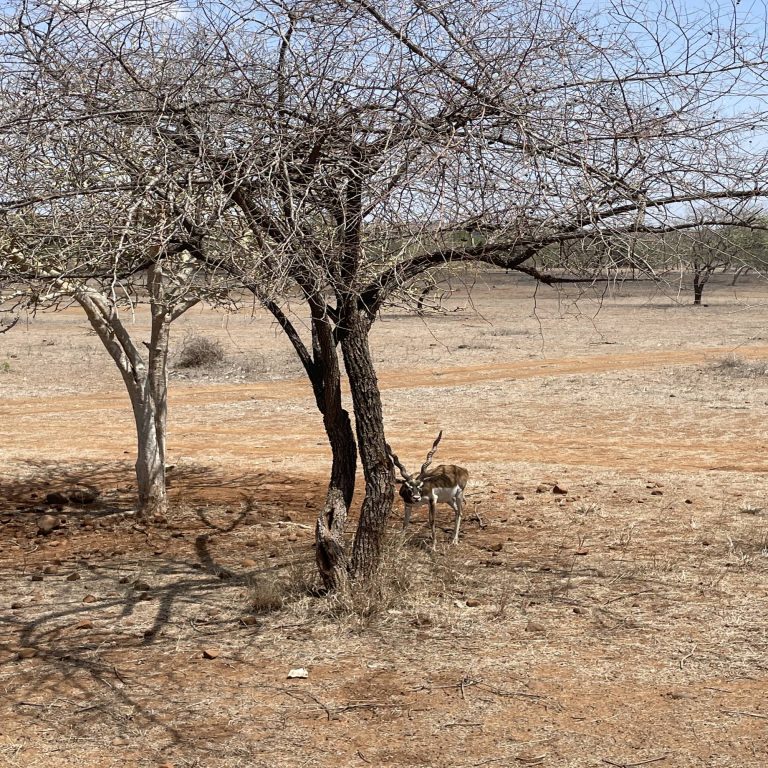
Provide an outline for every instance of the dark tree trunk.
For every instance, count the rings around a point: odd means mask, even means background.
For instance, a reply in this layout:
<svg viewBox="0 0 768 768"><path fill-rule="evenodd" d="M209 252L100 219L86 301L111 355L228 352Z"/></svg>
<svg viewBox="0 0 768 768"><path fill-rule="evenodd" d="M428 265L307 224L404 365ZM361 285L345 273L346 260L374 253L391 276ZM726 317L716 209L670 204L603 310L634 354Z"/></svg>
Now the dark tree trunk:
<svg viewBox="0 0 768 768"><path fill-rule="evenodd" d="M349 413L342 407L341 378L337 350L333 330L326 318L320 317L313 320L313 345L315 362L311 379L318 407L323 416L323 422L332 452L332 468L324 506L318 516L316 527L316 562L326 590L341 590L346 585L349 573L349 560L346 552L344 538L348 512L354 493L357 456L355 438Z"/></svg>
<svg viewBox="0 0 768 768"><path fill-rule="evenodd" d="M369 345L368 334L371 320L356 307L346 314L341 344L355 412L357 441L365 480L365 493L353 547L350 569L351 578L362 580L370 580L378 570L386 525L394 500L394 481L391 463L386 452L382 405L377 379Z"/></svg>
<svg viewBox="0 0 768 768"><path fill-rule="evenodd" d="M330 591L342 589L348 581L349 562L344 539L348 510L354 495L357 455L355 436L349 414L342 406L341 377L335 333L325 300L319 295L309 300L312 314L312 355L290 320L275 302L268 301L264 304L282 327L292 344L310 380L318 409L323 417L323 422L332 452L332 467L324 505L318 514L316 525L316 560L325 588Z"/></svg>
<svg viewBox="0 0 768 768"><path fill-rule="evenodd" d="M701 305L704 286L704 284L701 280L701 273L697 271L698 272L694 272L693 284L694 298L694 305Z"/></svg>
<svg viewBox="0 0 768 768"><path fill-rule="evenodd" d="M694 306L702 305L703 290L705 286L716 269L716 265L704 263L699 265L695 263L693 275Z"/></svg>

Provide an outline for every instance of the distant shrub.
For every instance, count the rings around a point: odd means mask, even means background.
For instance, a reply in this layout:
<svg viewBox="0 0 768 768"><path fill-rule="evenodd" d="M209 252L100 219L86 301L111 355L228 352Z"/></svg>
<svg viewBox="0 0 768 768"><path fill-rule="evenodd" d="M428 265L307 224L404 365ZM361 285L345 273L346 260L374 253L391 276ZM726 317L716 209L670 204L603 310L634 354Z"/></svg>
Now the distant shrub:
<svg viewBox="0 0 768 768"><path fill-rule="evenodd" d="M200 336L189 336L183 343L177 364L179 368L198 368L211 367L224 361L225 357L224 349L219 341Z"/></svg>
<svg viewBox="0 0 768 768"><path fill-rule="evenodd" d="M717 360L712 363L711 368L714 372L736 378L760 378L768 376L768 361L750 361L732 354L724 358Z"/></svg>

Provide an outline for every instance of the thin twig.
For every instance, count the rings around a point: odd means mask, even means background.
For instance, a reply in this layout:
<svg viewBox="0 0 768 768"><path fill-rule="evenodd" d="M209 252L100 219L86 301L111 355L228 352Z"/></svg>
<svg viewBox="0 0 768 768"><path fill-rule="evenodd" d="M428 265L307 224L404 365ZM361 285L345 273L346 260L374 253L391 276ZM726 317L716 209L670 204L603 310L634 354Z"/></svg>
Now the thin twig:
<svg viewBox="0 0 768 768"><path fill-rule="evenodd" d="M739 715L751 717L768 720L768 715L764 714L746 711L732 710L721 710L724 714Z"/></svg>
<svg viewBox="0 0 768 768"><path fill-rule="evenodd" d="M604 757L601 762L614 766L617 768L635 768L635 767L657 762L667 759L669 752L661 756L637 762L628 763L624 762L615 762Z"/></svg>
<svg viewBox="0 0 768 768"><path fill-rule="evenodd" d="M628 598L633 597L644 594L653 592L655 590L647 589L646 590L642 590L624 594L606 601L601 605L606 605Z"/></svg>
<svg viewBox="0 0 768 768"><path fill-rule="evenodd" d="M686 660L692 657L698 645L694 644L691 649L689 653L679 659L679 668L682 670Z"/></svg>
<svg viewBox="0 0 768 768"><path fill-rule="evenodd" d="M117 678L123 685L127 685L126 681L122 676L116 667L116 666L113 665L112 669L114 674Z"/></svg>

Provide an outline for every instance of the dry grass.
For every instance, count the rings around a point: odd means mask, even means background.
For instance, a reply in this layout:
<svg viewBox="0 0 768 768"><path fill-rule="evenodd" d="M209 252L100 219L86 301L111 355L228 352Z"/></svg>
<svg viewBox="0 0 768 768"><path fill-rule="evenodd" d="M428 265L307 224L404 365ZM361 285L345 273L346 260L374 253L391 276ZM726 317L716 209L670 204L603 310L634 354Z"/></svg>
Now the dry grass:
<svg viewBox="0 0 768 768"><path fill-rule="evenodd" d="M222 344L217 340L202 336L192 334L188 334L184 339L178 354L177 367L182 369L199 368L210 368L223 362L226 356Z"/></svg>
<svg viewBox="0 0 768 768"><path fill-rule="evenodd" d="M18 737L3 746L9 765L69 767L74 759L88 766L206 766L236 768L242 765L357 765L359 750L371 764L465 766L501 759L512 764L543 756L541 764L582 768L584 753L632 763L671 753L680 765L698 765L700 749L723 757L713 765L761 765L742 750L730 753L720 729L738 716L742 743L755 748L762 734L760 718L722 712L763 712L758 677L766 642L754 633L763 620L753 587L768 575L767 524L740 504L709 512L697 507L694 518L664 513L669 504L684 510L684 487L658 476L665 495L650 496L654 483L571 475L571 485L592 498L589 503L536 493L533 477L517 483L526 496L513 519L500 499L479 520L466 520L459 548L446 544L447 523L436 552L430 551L425 520L415 520L409 538L394 529L387 539L381 571L369 587L340 595L317 596L309 511L290 522L280 520L280 509L297 501L283 490L244 501L238 508L181 506L173 511L170 528L144 532L128 519L42 541L19 576L5 572L4 588L14 580L19 603L2 635L6 648L34 647L34 659L5 661L0 674ZM62 552L56 541L67 542L69 552L56 572L30 584L27 576ZM704 720L718 727L691 734L685 723ZM285 680L289 669L308 668L308 680ZM329 726L344 746L329 750L325 738ZM466 758L466 728L472 729L472 759ZM428 734L441 735L438 752ZM55 716L55 736L45 728Z"/></svg>
<svg viewBox="0 0 768 768"><path fill-rule="evenodd" d="M748 360L734 354L732 354L714 361L710 366L710 370L721 375L735 378L750 379L763 378L768 377L768 361L760 360Z"/></svg>

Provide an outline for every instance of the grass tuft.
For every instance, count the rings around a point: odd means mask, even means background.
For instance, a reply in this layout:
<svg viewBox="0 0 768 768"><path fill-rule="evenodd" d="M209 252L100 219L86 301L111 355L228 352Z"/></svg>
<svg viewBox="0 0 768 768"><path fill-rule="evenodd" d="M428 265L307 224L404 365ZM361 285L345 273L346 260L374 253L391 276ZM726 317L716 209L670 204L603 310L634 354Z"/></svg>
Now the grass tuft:
<svg viewBox="0 0 768 768"><path fill-rule="evenodd" d="M760 378L768 376L768 361L753 361L747 360L734 354L732 354L712 362L710 367L715 373L736 378Z"/></svg>
<svg viewBox="0 0 768 768"><path fill-rule="evenodd" d="M212 367L224 361L225 357L225 352L220 342L206 337L193 335L186 338L182 345L177 366L181 368L203 368Z"/></svg>

